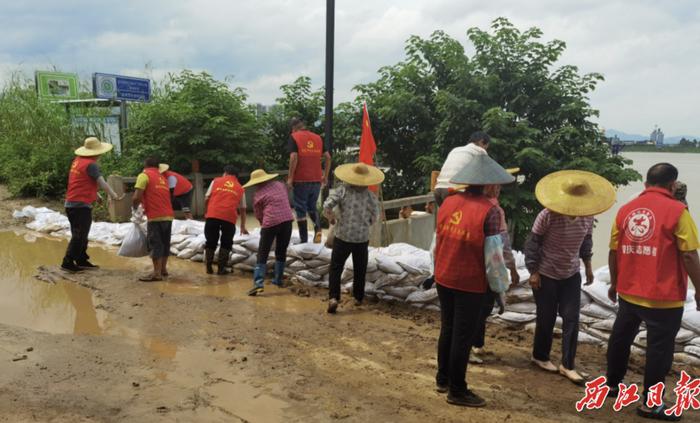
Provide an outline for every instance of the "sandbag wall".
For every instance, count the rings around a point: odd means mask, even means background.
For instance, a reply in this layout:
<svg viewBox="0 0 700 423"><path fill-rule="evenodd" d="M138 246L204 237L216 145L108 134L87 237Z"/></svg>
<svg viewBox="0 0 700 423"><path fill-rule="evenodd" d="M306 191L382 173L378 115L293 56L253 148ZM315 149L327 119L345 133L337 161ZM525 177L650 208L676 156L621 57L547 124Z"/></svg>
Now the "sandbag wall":
<svg viewBox="0 0 700 423"><path fill-rule="evenodd" d="M422 289L422 282L432 274L430 253L407 244L400 243L381 248L370 249L366 278L366 295L384 301L404 302L415 307L439 311L439 303L436 288ZM595 281L591 286L582 286L579 343L605 344L610 335L618 306L607 298L610 277L607 266L595 271ZM322 244L300 243L298 234L294 233L287 253L286 272L304 285L327 288L330 268L331 251ZM506 293L506 312L492 317L500 322L534 331L536 308L531 290L526 282L529 277L522 254L515 251L516 263L522 284ZM700 366L700 312L696 311L693 289L688 292L681 329L676 338L676 361ZM171 241L171 253L178 258L202 262L205 240L203 233L204 222L189 220L174 220ZM14 213L14 218L25 218L31 221L26 225L29 229L54 236L66 238L70 236L69 223L65 216L50 209L27 207ZM259 233L259 228L248 235L236 234L230 261L234 268L251 271L256 264ZM133 223L117 223L95 222L91 229L89 240L117 247ZM345 264L342 279L344 291L351 289L354 267L350 257ZM635 349L642 351L646 346L646 331L643 327L634 342ZM272 269L275 258L272 251L268 260L268 270ZM557 322L557 327L561 327L561 318ZM586 280L582 270L582 282Z"/></svg>

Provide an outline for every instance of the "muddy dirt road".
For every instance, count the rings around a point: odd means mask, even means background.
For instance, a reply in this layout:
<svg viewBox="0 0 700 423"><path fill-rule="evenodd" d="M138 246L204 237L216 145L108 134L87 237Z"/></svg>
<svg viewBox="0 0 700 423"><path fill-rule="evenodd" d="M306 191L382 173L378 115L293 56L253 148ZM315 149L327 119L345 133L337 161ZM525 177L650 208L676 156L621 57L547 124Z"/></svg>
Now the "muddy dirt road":
<svg viewBox="0 0 700 423"><path fill-rule="evenodd" d="M434 391L435 353L439 315L406 307L371 303L358 309L345 302L336 316L325 315L324 291L267 288L262 297L250 298L244 294L251 284L249 274L221 277L204 275L202 266L174 259L169 280L163 283L136 283L137 276L148 269L148 260L118 258L113 250L92 247L91 254L102 269L62 278L57 266L66 242L38 237L21 230L1 233L0 322L0 421L101 422L327 422L331 421L434 422L521 422L638 421L633 407L614 414L610 400L601 411L577 414L573 407L584 391L562 378L535 370L529 363L532 333L491 324L488 330L487 348L493 351L486 364L469 368L469 386L488 400L487 408L476 410L450 406ZM577 358L581 369L596 376L604 370L604 348L582 345ZM629 382L640 382L638 357ZM686 422L699 418L698 412L686 414ZM698 369L684 368L697 376ZM677 373L668 382L676 383Z"/></svg>

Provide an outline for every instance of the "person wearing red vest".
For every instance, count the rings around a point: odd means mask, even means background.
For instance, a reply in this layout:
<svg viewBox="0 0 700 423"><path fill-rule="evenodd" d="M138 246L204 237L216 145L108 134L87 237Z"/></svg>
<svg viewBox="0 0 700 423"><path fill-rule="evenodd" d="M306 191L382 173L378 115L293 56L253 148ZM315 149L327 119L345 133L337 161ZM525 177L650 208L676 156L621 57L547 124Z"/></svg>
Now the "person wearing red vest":
<svg viewBox="0 0 700 423"><path fill-rule="evenodd" d="M673 197L672 193L679 171L671 164L659 163L649 169L646 177L645 192L620 208L614 223L611 234L609 261L611 280L608 297L614 302L619 302L619 308L609 341L607 353L607 383L611 390L611 395L616 395L627 371L631 346L638 332L641 321L647 325L647 343L644 379L644 402L638 409L638 414L644 417L667 420L666 407L663 403L648 404L646 400L652 386L663 382L672 365L676 335L680 328L687 294L688 275L694 284L696 309L700 312L700 261L697 250L700 246L697 228L685 205Z"/></svg>
<svg viewBox="0 0 700 423"><path fill-rule="evenodd" d="M159 170L159 162L155 157L150 157L145 160L143 172L138 175L135 185L135 190L132 202L134 210L142 203L147 219L147 240L153 264L153 272L148 275L138 279L145 282L159 281L168 276L167 267L167 262L170 250L170 242L172 226L174 215L172 207L169 187L166 179Z"/></svg>
<svg viewBox="0 0 700 423"><path fill-rule="evenodd" d="M331 156L320 136L306 129L303 121L294 117L291 121L292 132L289 141L289 149L290 157L287 183L289 188L293 190L293 205L296 213L297 223L302 244L308 242L307 213L314 225L314 243L321 243L321 234L320 217L317 210L317 203L321 189L327 185L331 162ZM322 158L325 164L322 170L321 163Z"/></svg>
<svg viewBox="0 0 700 423"><path fill-rule="evenodd" d="M241 234L248 234L246 227L246 206L244 190L237 178L238 173L233 165L225 165L223 176L215 178L210 185L205 195L206 208L204 233L206 238L205 255L206 272L212 275L215 252L220 239L220 248L218 256L218 275L223 275L227 273L226 268L232 247L236 228L235 224L240 211L241 229Z"/></svg>
<svg viewBox="0 0 700 423"><path fill-rule="evenodd" d="M190 210L193 193L193 185L187 178L180 174L171 170L169 164L159 164L159 169L167 179L169 188L171 193L173 210L180 210L183 212L186 219L192 219L191 208Z"/></svg>
<svg viewBox="0 0 700 423"><path fill-rule="evenodd" d="M455 184L470 184L465 192L455 194L447 197L438 211L436 233L435 262L435 281L441 308L441 326L438 344L438 369L436 377L437 390L441 393L447 392L447 402L456 405L482 408L486 403L483 399L467 388L466 373L471 347L479 328L480 316L486 299L488 287L500 294L508 285L508 276L503 257L502 242L500 235L501 216L497 208L484 194L484 186L511 183L516 179L486 154L475 157L449 181Z"/></svg>
<svg viewBox="0 0 700 423"><path fill-rule="evenodd" d="M99 267L90 262L87 252L89 234L92 221L92 203L98 200L98 186L107 192L110 200L124 198L117 195L106 182L102 176L97 162L102 154L109 152L114 147L110 144L101 142L98 138L90 137L84 140L84 146L75 150L76 156L69 171L68 184L64 205L71 229L71 238L61 265L62 269L72 272Z"/></svg>

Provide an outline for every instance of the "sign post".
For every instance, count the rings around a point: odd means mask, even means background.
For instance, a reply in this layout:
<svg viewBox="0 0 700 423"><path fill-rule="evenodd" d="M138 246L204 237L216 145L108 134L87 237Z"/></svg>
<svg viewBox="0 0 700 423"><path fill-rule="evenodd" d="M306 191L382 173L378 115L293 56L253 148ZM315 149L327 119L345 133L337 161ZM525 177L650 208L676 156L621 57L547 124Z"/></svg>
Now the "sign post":
<svg viewBox="0 0 700 423"><path fill-rule="evenodd" d="M39 98L50 100L75 100L79 99L79 88L78 75L73 73L68 73L44 71L36 71L35 76L36 87Z"/></svg>
<svg viewBox="0 0 700 423"><path fill-rule="evenodd" d="M95 97L99 98L126 101L137 101L146 102L150 101L151 87L151 83L149 79L131 77L100 73L93 74L93 88Z"/></svg>

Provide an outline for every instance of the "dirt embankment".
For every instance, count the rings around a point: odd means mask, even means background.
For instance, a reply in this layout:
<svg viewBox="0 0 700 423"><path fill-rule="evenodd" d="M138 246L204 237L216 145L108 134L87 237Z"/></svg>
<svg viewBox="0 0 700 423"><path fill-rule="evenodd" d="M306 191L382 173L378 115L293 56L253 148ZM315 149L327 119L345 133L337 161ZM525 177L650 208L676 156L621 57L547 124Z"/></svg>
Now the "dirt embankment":
<svg viewBox="0 0 700 423"><path fill-rule="evenodd" d="M149 284L135 282L139 273L148 268L147 260L138 260L125 267L106 268L73 276L73 282L93 290L95 307L108 317L102 319L100 334L86 335L51 334L0 324L0 421L105 422L235 421L266 422L384 421L389 422L521 422L638 421L633 408L613 414L611 401L600 411L577 414L573 406L584 390L555 375L543 374L528 363L533 335L523 330L494 325L488 327L487 348L493 352L484 365L469 367L469 386L488 400L487 408L476 410L453 407L434 391L435 355L440 315L397 305L370 304L358 309L344 302L337 316L324 314L326 290L269 289L258 299L244 296L250 285L250 275L220 277L204 275L201 267L190 263L174 265L169 282ZM581 345L578 354L579 368L597 377L605 369L605 348ZM629 381L640 383L639 359L635 357ZM686 415L687 422L698 418L697 412ZM668 382L676 383L676 373ZM552 355L558 357L558 345Z"/></svg>

